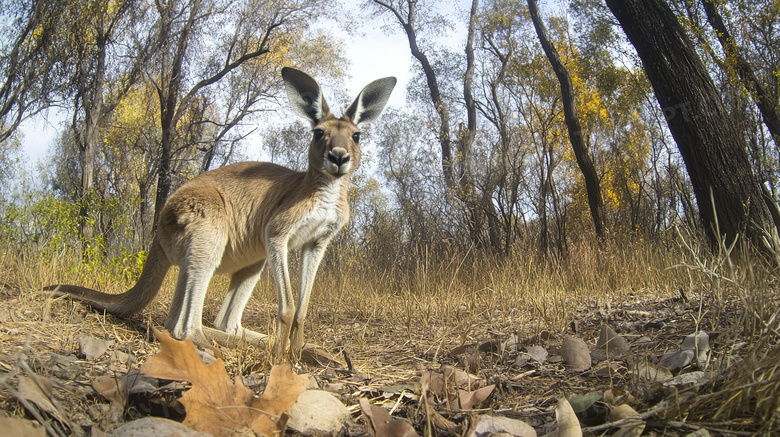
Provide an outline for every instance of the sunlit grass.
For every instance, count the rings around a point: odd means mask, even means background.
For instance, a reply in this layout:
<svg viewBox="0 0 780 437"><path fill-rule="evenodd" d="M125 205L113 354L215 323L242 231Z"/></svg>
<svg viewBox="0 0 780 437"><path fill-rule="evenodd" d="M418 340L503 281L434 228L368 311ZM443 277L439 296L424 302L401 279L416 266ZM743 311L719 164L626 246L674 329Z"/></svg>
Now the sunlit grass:
<svg viewBox="0 0 780 437"><path fill-rule="evenodd" d="M340 250L336 244L317 274L306 329L307 342L328 348L335 354L348 351L359 368L378 370L374 357L361 351L376 349L378 339L389 348L398 348L433 362L455 345L514 334L521 338L531 338L545 331L559 337L571 333L572 322L590 312L598 312L609 322L610 312L627 305L685 297L702 309L693 316L697 329L721 332L719 354L711 366L725 375L712 385L710 395L684 400L701 421L715 410L723 421L741 414L755 414L765 420L774 413L780 393L780 375L777 371L777 347L780 327L778 265L780 242L775 235L768 236L769 250L760 255L723 247L712 250L695 236L680 234L670 245L643 241L574 245L566 256L544 255L530 248L505 257L488 257L475 250L421 251L390 266L379 265L358 250ZM22 311L27 304L33 314L48 314L51 303L36 290L53 283L79 284L115 294L133 286L133 279L117 272L116 260L85 262L72 251L50 252L28 247L7 249L0 258L0 282L19 291ZM273 332L277 308L275 287L267 272L261 278L244 315L244 325L261 332ZM135 318L162 327L176 282L176 266L169 273L156 301ZM219 275L212 280L204 310L205 323L210 323L219 309L230 279ZM62 320L46 319L47 326L61 322L63 328L51 330L65 349L75 347L73 312L66 312ZM234 352L233 365L242 373L266 362L267 357L245 350ZM291 278L297 287L297 263L293 256ZM88 319L109 323L101 314ZM398 362L411 358L399 353Z"/></svg>

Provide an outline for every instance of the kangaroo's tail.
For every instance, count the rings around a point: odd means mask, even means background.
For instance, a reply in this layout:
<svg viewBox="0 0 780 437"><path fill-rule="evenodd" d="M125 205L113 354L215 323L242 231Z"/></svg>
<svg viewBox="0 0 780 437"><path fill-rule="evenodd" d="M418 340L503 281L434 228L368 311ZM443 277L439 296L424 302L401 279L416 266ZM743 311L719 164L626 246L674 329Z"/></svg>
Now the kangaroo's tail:
<svg viewBox="0 0 780 437"><path fill-rule="evenodd" d="M155 237L139 279L133 287L121 294L110 294L79 286L59 284L45 287L44 290L52 291L57 295L64 295L71 296L86 303L95 308L123 317L129 316L145 308L155 297L159 291L166 274L171 265L160 244Z"/></svg>

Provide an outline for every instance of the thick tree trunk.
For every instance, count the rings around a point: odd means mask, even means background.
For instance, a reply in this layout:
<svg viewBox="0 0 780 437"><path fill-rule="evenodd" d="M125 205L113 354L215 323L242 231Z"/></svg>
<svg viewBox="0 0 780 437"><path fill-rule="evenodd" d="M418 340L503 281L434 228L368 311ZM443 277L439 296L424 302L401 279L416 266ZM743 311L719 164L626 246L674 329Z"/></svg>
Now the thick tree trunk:
<svg viewBox="0 0 780 437"><path fill-rule="evenodd" d="M753 99L761 112L765 124L776 144L780 146L780 110L772 97L755 75L749 63L741 54L737 45L727 29L714 0L701 0L709 22L715 31L723 49L727 56L733 60L735 69L743 86L750 92Z"/></svg>
<svg viewBox="0 0 780 437"><path fill-rule="evenodd" d="M557 51L550 39L539 14L538 7L536 0L527 0L530 15L544 51L551 64L560 84L565 121L571 145L584 180L587 193L589 207L594 225L596 235L601 238L604 234L603 201L601 195L599 178L584 140L582 128L578 118L574 88L570 76Z"/></svg>
<svg viewBox="0 0 780 437"><path fill-rule="evenodd" d="M752 170L743 142L728 116L715 85L695 51L692 43L669 6L662 0L605 0L638 53L650 82L683 158L696 196L702 223L712 243L717 243L716 224L728 243L734 241L740 234L756 244L761 244L762 231L772 223L767 207L762 198L760 187Z"/></svg>

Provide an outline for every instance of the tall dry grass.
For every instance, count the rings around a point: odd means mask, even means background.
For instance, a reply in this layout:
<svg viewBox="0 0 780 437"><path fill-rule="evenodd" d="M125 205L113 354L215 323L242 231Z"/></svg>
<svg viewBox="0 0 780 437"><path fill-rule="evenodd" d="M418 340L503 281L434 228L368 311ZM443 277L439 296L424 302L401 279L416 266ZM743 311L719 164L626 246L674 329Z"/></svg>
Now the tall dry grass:
<svg viewBox="0 0 780 437"><path fill-rule="evenodd" d="M669 244L640 240L595 244L584 242L572 246L566 256L545 255L531 248L517 249L510 257L487 256L473 248L461 250L445 246L435 250L390 248L395 252L378 256L348 245L335 244L317 274L308 320L307 339L313 343L349 349L366 366L372 357L359 357L360 350L381 342L412 354L438 354L439 349L487 336L517 334L528 338L543 331L562 335L577 318L594 311L684 295L701 307L694 316L697 329L720 331L720 349L710 365L719 373L704 394L684 400L689 419L726 421L752 414L757 422L777 420L780 385L778 346L780 326L780 238L775 234L767 234L767 248L760 254L721 245L713 250L695 235L680 233ZM80 284L113 293L124 291L134 283L117 260L96 261L87 265L71 251L7 246L0 256L0 282L20 292L20 305L35 297L42 286L55 283ZM246 327L271 333L276 310L276 290L267 273L259 282L244 317ZM158 299L138 317L154 325L163 325L175 282L176 268L169 274ZM216 315L229 280L218 276L212 281L204 313L207 322ZM251 368L252 356L240 358ZM294 258L290 268L298 269Z"/></svg>

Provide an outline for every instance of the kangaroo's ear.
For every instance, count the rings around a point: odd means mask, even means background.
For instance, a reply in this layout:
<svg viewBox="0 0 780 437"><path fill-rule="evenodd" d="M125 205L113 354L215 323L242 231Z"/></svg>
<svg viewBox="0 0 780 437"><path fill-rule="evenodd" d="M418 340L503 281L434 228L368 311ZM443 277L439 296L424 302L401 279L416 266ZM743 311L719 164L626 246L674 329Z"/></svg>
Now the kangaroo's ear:
<svg viewBox="0 0 780 437"><path fill-rule="evenodd" d="M345 114L355 125L359 125L363 123L369 123L377 118L385 106L397 81L395 77L386 77L372 82L363 89L352 104L347 110Z"/></svg>
<svg viewBox="0 0 780 437"><path fill-rule="evenodd" d="M284 80L289 102L294 111L311 122L313 127L318 124L330 113L328 106L323 97L320 87L314 79L302 71L287 67L284 67L281 73Z"/></svg>

